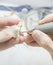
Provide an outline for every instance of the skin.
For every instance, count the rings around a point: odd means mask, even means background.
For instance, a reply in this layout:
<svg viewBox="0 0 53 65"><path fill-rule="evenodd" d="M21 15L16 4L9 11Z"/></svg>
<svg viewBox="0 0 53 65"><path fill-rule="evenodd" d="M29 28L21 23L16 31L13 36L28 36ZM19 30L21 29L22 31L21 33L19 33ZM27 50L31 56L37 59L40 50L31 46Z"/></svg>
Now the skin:
<svg viewBox="0 0 53 65"><path fill-rule="evenodd" d="M5 26L10 26L17 25L19 22L19 20L12 17L3 17L5 18L0 18L0 29L2 32L5 28ZM11 47L17 43L18 43L20 39L18 38L13 38L5 42L0 43L0 51L3 50L4 50ZM20 37L21 37L21 36L20 35Z"/></svg>
<svg viewBox="0 0 53 65"><path fill-rule="evenodd" d="M36 31L33 31L31 35L24 36L22 33L18 38L13 38L5 42L1 43L0 44L0 50L3 50L9 48L13 46L17 43L19 44L23 42L27 42L25 43L32 46L36 46L34 47L38 46L42 47L49 51L53 59L53 35L49 35L42 32L38 30L34 30ZM18 24L20 22L16 19L11 18L13 19L11 19L10 17L8 18L0 18L0 28L4 28L6 26L10 26ZM53 14L49 14L51 15L48 15L43 19L38 23L40 24L51 23L49 22L53 21ZM4 23L4 21L5 21L5 22Z"/></svg>

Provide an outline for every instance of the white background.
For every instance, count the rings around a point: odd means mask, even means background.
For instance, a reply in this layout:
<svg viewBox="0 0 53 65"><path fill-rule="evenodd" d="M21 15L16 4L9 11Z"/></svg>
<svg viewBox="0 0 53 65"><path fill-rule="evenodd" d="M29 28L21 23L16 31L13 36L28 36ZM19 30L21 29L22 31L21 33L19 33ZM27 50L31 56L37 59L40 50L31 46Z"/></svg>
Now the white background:
<svg viewBox="0 0 53 65"><path fill-rule="evenodd" d="M13 47L9 49L2 51L0 51L0 65L52 65L50 64L51 62L51 58L48 52L45 50L41 48L34 48L28 47L23 44L19 45L16 45ZM24 4L22 5L27 4L28 4L34 7L39 6L53 6L53 0L0 0L0 6L1 4L10 5L15 5L13 6L17 5L19 5L17 6Z"/></svg>
<svg viewBox="0 0 53 65"><path fill-rule="evenodd" d="M10 4L13 5L11 4L19 5L23 5L21 4L25 5L23 4L28 4L32 6L53 6L53 0L0 0L0 3Z"/></svg>

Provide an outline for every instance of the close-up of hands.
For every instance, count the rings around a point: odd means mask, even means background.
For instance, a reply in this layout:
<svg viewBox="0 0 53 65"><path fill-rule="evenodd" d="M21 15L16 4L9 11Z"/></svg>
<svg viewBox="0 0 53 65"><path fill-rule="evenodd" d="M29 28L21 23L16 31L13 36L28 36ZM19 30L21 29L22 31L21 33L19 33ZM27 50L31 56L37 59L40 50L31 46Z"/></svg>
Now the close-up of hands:
<svg viewBox="0 0 53 65"><path fill-rule="evenodd" d="M45 48L46 50L50 52L50 53L53 58L53 35L49 35L44 33L39 30L34 30L31 35L29 35L25 36L21 35L17 38L11 38L10 40L0 43L0 50L3 50L8 48L11 47L17 43L19 44L20 43L24 42L29 45L36 47L37 46ZM0 28L3 29L0 31L4 31L2 30L5 29L4 27L7 26L11 26L16 25L20 22L19 21L18 19L14 19L10 17L6 17L4 18L0 18ZM49 23L53 21L53 14L50 14L48 15L43 19L38 23L40 24L44 24Z"/></svg>

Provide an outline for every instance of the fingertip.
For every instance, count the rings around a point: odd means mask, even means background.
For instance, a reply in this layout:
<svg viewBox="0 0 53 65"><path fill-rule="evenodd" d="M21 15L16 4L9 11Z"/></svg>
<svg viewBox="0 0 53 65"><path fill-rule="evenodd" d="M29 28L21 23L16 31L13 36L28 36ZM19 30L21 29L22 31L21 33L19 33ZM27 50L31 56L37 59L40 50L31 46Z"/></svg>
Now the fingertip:
<svg viewBox="0 0 53 65"><path fill-rule="evenodd" d="M38 22L39 25L51 22L53 21L53 14L50 14L46 15L43 19Z"/></svg>
<svg viewBox="0 0 53 65"><path fill-rule="evenodd" d="M43 19L39 21L38 24L41 25L47 22L45 19Z"/></svg>
<svg viewBox="0 0 53 65"><path fill-rule="evenodd" d="M32 36L37 35L40 31L39 30L35 30L32 32Z"/></svg>
<svg viewBox="0 0 53 65"><path fill-rule="evenodd" d="M36 31L33 31L32 36L34 40L38 43L43 39L41 38L45 38L45 37L44 33L38 30L34 30Z"/></svg>
<svg viewBox="0 0 53 65"><path fill-rule="evenodd" d="M11 26L11 25L15 25L19 24L20 21L17 19L15 20L9 20L6 24L6 25Z"/></svg>
<svg viewBox="0 0 53 65"><path fill-rule="evenodd" d="M0 27L8 26L15 25L19 24L20 20L21 19L11 16L9 17L0 18Z"/></svg>

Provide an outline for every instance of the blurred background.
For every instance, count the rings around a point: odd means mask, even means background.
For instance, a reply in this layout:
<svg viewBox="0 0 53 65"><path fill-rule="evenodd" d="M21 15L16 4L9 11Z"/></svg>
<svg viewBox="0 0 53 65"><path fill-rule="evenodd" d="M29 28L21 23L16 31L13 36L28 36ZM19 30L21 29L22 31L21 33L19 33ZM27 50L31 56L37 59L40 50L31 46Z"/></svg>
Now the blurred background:
<svg viewBox="0 0 53 65"><path fill-rule="evenodd" d="M35 7L38 6L53 6L53 0L0 0L0 4L3 4L1 3L5 4L18 5L22 5L25 4L23 5L28 4L34 7L35 5Z"/></svg>
<svg viewBox="0 0 53 65"><path fill-rule="evenodd" d="M52 59L49 53L49 51L48 53L45 49L36 47L37 48L29 46L28 46L23 43L23 44L16 45L13 47L3 51L0 51L0 65L52 65ZM53 0L0 0L0 5L3 5L15 7L17 6L17 7L21 5L26 5L26 4L31 6L34 7L43 7L43 6L47 7L45 6L49 7L53 7ZM4 11L4 13L5 13L5 12Z"/></svg>

